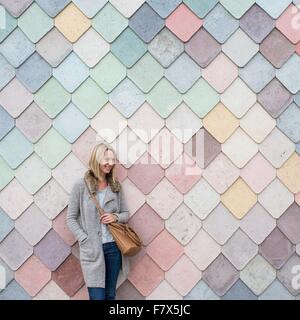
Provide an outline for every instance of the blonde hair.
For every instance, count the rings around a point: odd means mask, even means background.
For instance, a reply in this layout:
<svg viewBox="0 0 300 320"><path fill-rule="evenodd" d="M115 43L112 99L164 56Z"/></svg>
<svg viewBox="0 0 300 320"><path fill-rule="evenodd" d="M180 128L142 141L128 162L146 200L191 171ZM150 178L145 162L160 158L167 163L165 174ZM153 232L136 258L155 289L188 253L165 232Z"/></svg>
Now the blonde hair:
<svg viewBox="0 0 300 320"><path fill-rule="evenodd" d="M114 155L116 161L116 153L112 146L105 142L102 142L93 147L89 161L89 169L90 173L94 176L95 179L99 180L101 172L100 166L101 162L105 155L105 152L109 150L114 154ZM111 170L106 176L107 183L109 184L113 192L119 192L121 188L121 185L116 176L116 169L115 164L114 164Z"/></svg>

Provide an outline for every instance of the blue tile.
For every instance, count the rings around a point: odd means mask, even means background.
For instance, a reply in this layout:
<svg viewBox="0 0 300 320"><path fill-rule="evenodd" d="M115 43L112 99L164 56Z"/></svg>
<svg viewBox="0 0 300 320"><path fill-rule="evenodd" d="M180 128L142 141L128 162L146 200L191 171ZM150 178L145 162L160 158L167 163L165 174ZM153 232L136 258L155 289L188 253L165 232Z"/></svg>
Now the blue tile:
<svg viewBox="0 0 300 320"><path fill-rule="evenodd" d="M14 222L0 207L0 222L1 220L0 227L0 242L7 236L14 227Z"/></svg>
<svg viewBox="0 0 300 320"><path fill-rule="evenodd" d="M202 280L197 283L197 284L184 298L184 300L218 300L220 299L218 295L216 295L210 287Z"/></svg>
<svg viewBox="0 0 300 320"><path fill-rule="evenodd" d="M151 41L156 35L164 26L164 20L146 3L140 7L129 20L129 25L131 29L135 31L140 38L147 43Z"/></svg>
<svg viewBox="0 0 300 320"><path fill-rule="evenodd" d="M257 300L257 296L240 280L238 280L227 292L221 299L224 300Z"/></svg>
<svg viewBox="0 0 300 320"><path fill-rule="evenodd" d="M70 0L36 0L36 2L49 16L54 17L61 11L62 11L65 6L72 1Z"/></svg>
<svg viewBox="0 0 300 320"><path fill-rule="evenodd" d="M280 116L277 120L277 125L279 129L283 132L295 143L296 143L300 142L300 108L295 105L297 104L293 103L280 115Z"/></svg>
<svg viewBox="0 0 300 320"><path fill-rule="evenodd" d="M14 120L6 110L0 105L0 141L14 126Z"/></svg>
<svg viewBox="0 0 300 320"><path fill-rule="evenodd" d="M10 64L16 68L20 66L35 50L35 46L19 28L16 28L0 45L0 53L7 59Z"/></svg>
<svg viewBox="0 0 300 320"><path fill-rule="evenodd" d="M1 42L16 28L17 24L17 19L16 19L12 16L9 14L8 10L5 10L5 28L0 28L0 42Z"/></svg>
<svg viewBox="0 0 300 320"><path fill-rule="evenodd" d="M277 19L281 14L288 6L292 1L290 0L280 0L272 1L260 0L256 0L256 3L261 7L271 16L275 19Z"/></svg>
<svg viewBox="0 0 300 320"><path fill-rule="evenodd" d="M296 104L300 107L300 91L294 96L294 100Z"/></svg>
<svg viewBox="0 0 300 320"><path fill-rule="evenodd" d="M191 10L200 17L202 18L206 16L208 12L210 12L213 8L219 1L220 0L184 0L183 2L188 6L189 6Z"/></svg>
<svg viewBox="0 0 300 320"><path fill-rule="evenodd" d="M30 300L32 299L30 295L14 280L9 283L9 284L5 289L0 292L0 300Z"/></svg>
<svg viewBox="0 0 300 320"><path fill-rule="evenodd" d="M0 75L1 73L0 80L0 90L4 87L5 87L8 82L14 78L15 74L15 70L0 53Z"/></svg>
<svg viewBox="0 0 300 320"><path fill-rule="evenodd" d="M277 279L262 293L264 294L260 295L259 300L294 300L295 297L290 293L289 292Z"/></svg>
<svg viewBox="0 0 300 320"><path fill-rule="evenodd" d="M149 5L163 18L165 18L173 12L176 8L182 1L180 0L169 0L165 1L157 0L148 0Z"/></svg>
<svg viewBox="0 0 300 320"><path fill-rule="evenodd" d="M86 130L89 125L89 121L79 109L71 102L53 121L53 127L71 143L75 142L76 139Z"/></svg>
<svg viewBox="0 0 300 320"><path fill-rule="evenodd" d="M300 142L296 144L296 151L300 156Z"/></svg>
<svg viewBox="0 0 300 320"><path fill-rule="evenodd" d="M34 53L29 59L25 61L19 69L17 69L16 74L17 77L24 85L30 92L34 93L51 77L52 73L52 69L50 65L38 54Z"/></svg>

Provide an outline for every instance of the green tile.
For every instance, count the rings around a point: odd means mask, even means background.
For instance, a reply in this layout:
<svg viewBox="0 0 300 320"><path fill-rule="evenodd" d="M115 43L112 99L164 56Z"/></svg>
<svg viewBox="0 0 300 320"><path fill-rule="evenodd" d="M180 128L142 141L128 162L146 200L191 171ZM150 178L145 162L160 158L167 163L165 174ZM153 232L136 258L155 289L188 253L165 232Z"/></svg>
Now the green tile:
<svg viewBox="0 0 300 320"><path fill-rule="evenodd" d="M14 173L13 171L7 164L4 160L4 159L0 157L0 190L2 190L14 177Z"/></svg>
<svg viewBox="0 0 300 320"><path fill-rule="evenodd" d="M126 69L122 63L112 54L108 53L90 72L91 77L95 80L104 91L108 93L112 91L126 76Z"/></svg>
<svg viewBox="0 0 300 320"><path fill-rule="evenodd" d="M68 141L61 136L54 128L51 128L39 141L38 143L34 145L34 150L48 166L52 169L56 167L71 151L71 146Z"/></svg>
<svg viewBox="0 0 300 320"><path fill-rule="evenodd" d="M92 23L93 28L101 34L103 38L109 42L113 42L117 37L128 25L128 20L117 10L109 3L93 18Z"/></svg>
<svg viewBox="0 0 300 320"><path fill-rule="evenodd" d="M71 100L71 96L62 86L56 79L52 77L34 96L35 101L47 114L51 118L55 118L57 114L61 112Z"/></svg>
<svg viewBox="0 0 300 320"><path fill-rule="evenodd" d="M18 25L31 41L35 43L39 41L53 26L53 21L35 2L18 18Z"/></svg>
<svg viewBox="0 0 300 320"><path fill-rule="evenodd" d="M218 93L204 80L202 78L197 81L191 89L184 95L183 100L200 118L204 118L205 115L218 103L220 98Z"/></svg>
<svg viewBox="0 0 300 320"><path fill-rule="evenodd" d="M211 11L216 4L217 4L219 0L184 0L184 3L188 6L189 6L192 11L200 17L202 18L207 15L207 13Z"/></svg>
<svg viewBox="0 0 300 320"><path fill-rule="evenodd" d="M147 100L152 107L164 118L167 118L171 113L182 101L182 95L171 85L169 81L164 78L162 78L151 91L147 96Z"/></svg>
<svg viewBox="0 0 300 320"><path fill-rule="evenodd" d="M243 15L255 2L255 0L245 0L241 1L231 0L220 0L220 2L235 18L240 19Z"/></svg>

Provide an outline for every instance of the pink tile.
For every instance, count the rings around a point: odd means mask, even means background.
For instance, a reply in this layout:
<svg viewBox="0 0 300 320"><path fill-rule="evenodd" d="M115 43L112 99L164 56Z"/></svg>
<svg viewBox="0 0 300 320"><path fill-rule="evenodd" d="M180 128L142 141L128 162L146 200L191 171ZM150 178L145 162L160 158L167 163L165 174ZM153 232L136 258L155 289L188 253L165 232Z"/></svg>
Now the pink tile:
<svg viewBox="0 0 300 320"><path fill-rule="evenodd" d="M9 113L15 118L19 116L33 100L33 96L20 82L17 78L14 78L0 93L0 103L7 111Z"/></svg>
<svg viewBox="0 0 300 320"><path fill-rule="evenodd" d="M78 290L76 294L72 297L71 296L71 300L89 300L89 297L87 288L84 284L84 286Z"/></svg>
<svg viewBox="0 0 300 320"><path fill-rule="evenodd" d="M170 269L174 263L178 260L183 253L183 248L179 242L168 232L164 229L148 246L146 250L147 254L165 271Z"/></svg>
<svg viewBox="0 0 300 320"><path fill-rule="evenodd" d="M129 225L140 235L141 239L146 246L164 229L164 222L162 218L158 215L155 212L146 202L131 218L129 221Z"/></svg>
<svg viewBox="0 0 300 320"><path fill-rule="evenodd" d="M300 41L299 22L299 16L300 12L299 7L295 6L296 5L291 4L283 13L276 22L276 26L292 43L296 44Z"/></svg>
<svg viewBox="0 0 300 320"><path fill-rule="evenodd" d="M139 291L127 280L126 280L117 288L116 295L116 300L145 300L145 297L141 295Z"/></svg>
<svg viewBox="0 0 300 320"><path fill-rule="evenodd" d="M300 40L296 47L296 51L299 56L300 54Z"/></svg>
<svg viewBox="0 0 300 320"><path fill-rule="evenodd" d="M145 194L149 194L164 176L164 171L161 167L151 156L147 151L133 164L128 171L128 176L131 181L134 182L137 187Z"/></svg>
<svg viewBox="0 0 300 320"><path fill-rule="evenodd" d="M260 154L262 153L257 153L247 164L241 171L241 176L247 183L251 188L251 189L257 193L260 193L276 176L276 169Z"/></svg>
<svg viewBox="0 0 300 320"><path fill-rule="evenodd" d="M67 208L65 208L53 221L53 228L61 237L68 245L72 246L76 241L76 240L71 232L67 226L66 222Z"/></svg>
<svg viewBox="0 0 300 320"><path fill-rule="evenodd" d="M32 255L15 273L15 278L18 283L32 296L34 296L50 281L51 277L51 272L36 256Z"/></svg>
<svg viewBox="0 0 300 320"><path fill-rule="evenodd" d="M170 270L166 272L165 277L168 282L183 296L187 295L190 290L195 286L197 282L201 279L202 273L193 263L186 255L183 255L173 266Z"/></svg>
<svg viewBox="0 0 300 320"><path fill-rule="evenodd" d="M197 165L195 161L190 158L187 154L183 153L170 167L166 169L166 176L171 183L182 193L185 194L200 180L203 170Z"/></svg>
<svg viewBox="0 0 300 320"><path fill-rule="evenodd" d="M166 26L180 39L185 42L189 40L192 36L202 25L203 21L199 18L185 5L181 4L166 20Z"/></svg>
<svg viewBox="0 0 300 320"><path fill-rule="evenodd" d="M149 295L159 284L164 278L164 273L152 259L147 255L145 255L134 268L131 269L129 274L128 279L140 293L144 296Z"/></svg>
<svg viewBox="0 0 300 320"><path fill-rule="evenodd" d="M121 182L125 180L128 175L128 169L123 166L122 164L118 163L117 162L115 166L116 170L116 174L117 176L119 181Z"/></svg>

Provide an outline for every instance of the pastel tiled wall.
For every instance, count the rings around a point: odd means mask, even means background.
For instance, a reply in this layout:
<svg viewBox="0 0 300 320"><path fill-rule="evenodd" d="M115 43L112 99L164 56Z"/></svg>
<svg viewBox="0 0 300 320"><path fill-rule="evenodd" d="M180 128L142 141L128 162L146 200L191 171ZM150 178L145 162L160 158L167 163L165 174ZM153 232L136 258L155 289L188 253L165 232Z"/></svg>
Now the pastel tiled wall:
<svg viewBox="0 0 300 320"><path fill-rule="evenodd" d="M124 187L131 216L130 223L140 234L147 247L132 259L130 276L118 284L117 299L292 299L299 298L299 290L292 269L300 264L300 52L299 1L285 0L270 1L266 0L129 0L55 0L0 0L1 8L0 49L0 282L4 288L0 293L0 299L86 299L87 295L78 259L78 244L68 230L65 222L68 197L74 182L85 171L90 150L100 136L116 147L130 135L138 141L140 153L134 154L127 163L124 150L119 152L118 176ZM172 138L173 158L164 157L167 146L159 151L160 140ZM192 168L192 174L185 174L187 167Z"/></svg>

